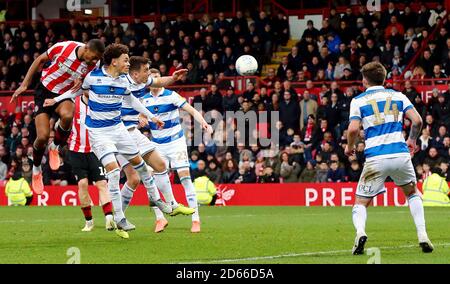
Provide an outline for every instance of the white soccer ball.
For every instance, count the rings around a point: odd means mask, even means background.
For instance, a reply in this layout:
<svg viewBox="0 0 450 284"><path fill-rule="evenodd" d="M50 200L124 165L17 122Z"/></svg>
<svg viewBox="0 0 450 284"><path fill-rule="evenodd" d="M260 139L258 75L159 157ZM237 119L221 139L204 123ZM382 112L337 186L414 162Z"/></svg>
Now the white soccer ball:
<svg viewBox="0 0 450 284"><path fill-rule="evenodd" d="M258 63L256 59L253 56L249 55L241 55L237 60L235 65L236 67L236 71L242 76L249 76L255 74L258 68Z"/></svg>

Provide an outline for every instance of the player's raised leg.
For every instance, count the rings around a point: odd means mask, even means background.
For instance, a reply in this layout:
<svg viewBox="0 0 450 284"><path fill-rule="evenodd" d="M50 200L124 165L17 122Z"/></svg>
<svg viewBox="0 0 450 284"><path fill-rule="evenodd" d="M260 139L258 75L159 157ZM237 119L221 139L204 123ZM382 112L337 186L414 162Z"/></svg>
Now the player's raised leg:
<svg viewBox="0 0 450 284"><path fill-rule="evenodd" d="M126 183L123 186L121 190L122 198L122 206L124 211L127 209L133 197L134 193L140 182L139 176L136 170L134 170L130 163L124 159L122 155L118 155L118 160L122 167L127 179ZM149 199L149 204L155 212L156 217L155 232L159 232L163 231L165 227L167 227L168 223L164 216L164 213L156 206L152 202L150 197L151 195L147 190L147 194Z"/></svg>
<svg viewBox="0 0 450 284"><path fill-rule="evenodd" d="M43 182L42 169L41 165L42 161L49 138L50 132L50 116L46 113L41 113L36 116L35 120L36 128L36 132L37 136L33 144L33 166L32 187L36 194L42 194L44 187Z"/></svg>
<svg viewBox="0 0 450 284"><path fill-rule="evenodd" d="M153 178L150 173L148 169L146 164L140 155L139 155L128 160L133 167L133 168L138 174L142 182L147 190L149 197L152 203L156 205L160 210L167 214L172 213L172 207L168 204L164 202L160 199L159 192L155 186Z"/></svg>
<svg viewBox="0 0 450 284"><path fill-rule="evenodd" d="M140 183L140 181L139 174L134 170L132 166L123 156L119 155L117 157L118 161L122 168L122 170L125 174L126 178L126 183L122 186L121 190L122 202L122 207L124 212L126 211L133 197L135 191Z"/></svg>
<svg viewBox="0 0 450 284"><path fill-rule="evenodd" d="M160 190L164 197L166 202L170 204L173 210L170 214L171 216L175 216L179 214L190 215L194 213L196 209L186 207L183 205L178 203L175 199L170 181L167 167L165 162L157 151L151 151L144 156L144 159L148 165L150 165L154 171L155 182L158 189Z"/></svg>
<svg viewBox="0 0 450 284"><path fill-rule="evenodd" d="M56 112L59 116L59 122L55 128L55 136L52 143L50 143L49 148L49 163L52 170L58 170L60 166L59 148L64 146L71 133L75 104L70 100L66 100L57 105Z"/></svg>

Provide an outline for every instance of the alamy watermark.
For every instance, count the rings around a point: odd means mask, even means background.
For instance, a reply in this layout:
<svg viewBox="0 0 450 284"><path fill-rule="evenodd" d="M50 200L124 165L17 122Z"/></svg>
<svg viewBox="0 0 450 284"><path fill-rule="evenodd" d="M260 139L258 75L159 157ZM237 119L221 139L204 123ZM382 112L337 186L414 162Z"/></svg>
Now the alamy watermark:
<svg viewBox="0 0 450 284"><path fill-rule="evenodd" d="M67 264L80 264L81 262L81 252L79 248L77 247L69 247L66 252L66 256L69 257L66 263Z"/></svg>
<svg viewBox="0 0 450 284"><path fill-rule="evenodd" d="M380 12L381 10L381 0L368 0L366 4L367 10L370 12Z"/></svg>
<svg viewBox="0 0 450 284"><path fill-rule="evenodd" d="M227 111L223 113L214 110L205 112L203 116L207 123L211 125L214 133L207 133L195 119L192 129L192 118L182 115L183 118L188 118L183 120L183 128L191 131L193 136L188 138L188 146L197 146L206 141L213 141L216 146L233 146L241 144L247 146L258 145L264 148L269 147L275 147L279 146L280 134L280 115L278 111L260 111L248 110L233 112L235 111ZM197 111L201 112L202 108L202 104L196 102L193 106Z"/></svg>
<svg viewBox="0 0 450 284"><path fill-rule="evenodd" d="M375 247L372 247L367 249L367 255L372 257L368 258L367 264L381 264L381 252L379 248Z"/></svg>

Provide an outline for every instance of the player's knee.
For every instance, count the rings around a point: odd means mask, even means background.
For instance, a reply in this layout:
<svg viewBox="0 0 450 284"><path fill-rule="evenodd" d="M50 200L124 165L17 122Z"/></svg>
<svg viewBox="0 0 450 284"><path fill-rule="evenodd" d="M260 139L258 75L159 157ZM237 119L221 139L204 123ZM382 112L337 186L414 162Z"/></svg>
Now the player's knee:
<svg viewBox="0 0 450 284"><path fill-rule="evenodd" d="M408 197L417 193L417 191L416 184L413 182L410 183L403 186L402 185L402 189L406 197Z"/></svg>
<svg viewBox="0 0 450 284"><path fill-rule="evenodd" d="M85 177L83 180L82 178L79 182L78 180L78 186L80 190L88 190L89 183L87 179Z"/></svg>
<svg viewBox="0 0 450 284"><path fill-rule="evenodd" d="M127 184L130 188L135 189L137 188L140 182L140 179L138 175L137 174L134 174L130 175L127 179Z"/></svg>
<svg viewBox="0 0 450 284"><path fill-rule="evenodd" d="M155 172L158 173L165 172L167 169L165 162L162 160L155 162L151 165Z"/></svg>
<svg viewBox="0 0 450 284"><path fill-rule="evenodd" d="M64 112L60 117L60 126L65 129L67 130L71 126L73 119L73 114L69 112Z"/></svg>
<svg viewBox="0 0 450 284"><path fill-rule="evenodd" d="M38 147L44 147L48 142L50 136L49 132L45 132L47 133L41 133L37 134L37 136L35 140L35 145Z"/></svg>
<svg viewBox="0 0 450 284"><path fill-rule="evenodd" d="M190 173L189 168L185 168L187 169L181 169L177 171L179 178L182 179L180 178L190 177Z"/></svg>

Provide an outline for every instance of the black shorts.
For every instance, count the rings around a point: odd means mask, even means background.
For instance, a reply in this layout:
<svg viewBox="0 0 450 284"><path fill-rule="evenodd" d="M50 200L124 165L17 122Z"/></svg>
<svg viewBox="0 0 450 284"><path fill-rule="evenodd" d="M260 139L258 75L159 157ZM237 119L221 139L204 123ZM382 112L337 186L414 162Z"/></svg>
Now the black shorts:
<svg viewBox="0 0 450 284"><path fill-rule="evenodd" d="M35 91L34 98L35 107L35 111L36 115L38 115L42 113L46 113L47 114L51 117L55 114L56 110L56 109L59 105L61 103L65 100L59 101L61 102L56 103L52 106L48 107L43 107L45 99L54 98L60 95L58 94L50 91L40 82ZM66 99L66 100L70 100L71 99Z"/></svg>
<svg viewBox="0 0 450 284"><path fill-rule="evenodd" d="M77 181L77 182L83 179L88 178L89 182L96 182L102 180L106 180L105 171L102 165L97 158L94 153L81 153L70 151L68 151L68 161L72 168L72 171Z"/></svg>

